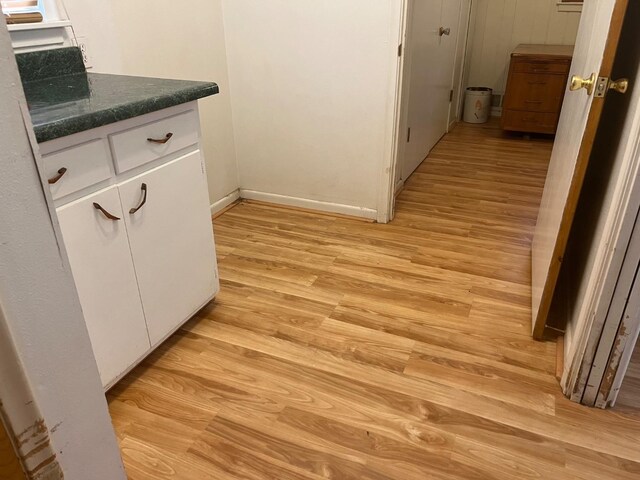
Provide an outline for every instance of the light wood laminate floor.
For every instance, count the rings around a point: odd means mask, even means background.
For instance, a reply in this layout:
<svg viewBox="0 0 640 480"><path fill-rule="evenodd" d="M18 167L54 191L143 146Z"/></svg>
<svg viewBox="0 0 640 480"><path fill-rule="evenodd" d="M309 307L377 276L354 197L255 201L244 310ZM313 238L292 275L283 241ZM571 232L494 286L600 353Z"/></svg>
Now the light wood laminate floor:
<svg viewBox="0 0 640 480"><path fill-rule="evenodd" d="M555 344L534 342L530 337L530 246L552 142L505 137L493 123L488 126L461 125L443 139L408 182L398 199L396 218L389 226L244 202L215 220L222 287L220 296L107 395L130 479L337 479L341 480L568 479L640 479L640 417L591 409L565 400L555 379Z"/></svg>

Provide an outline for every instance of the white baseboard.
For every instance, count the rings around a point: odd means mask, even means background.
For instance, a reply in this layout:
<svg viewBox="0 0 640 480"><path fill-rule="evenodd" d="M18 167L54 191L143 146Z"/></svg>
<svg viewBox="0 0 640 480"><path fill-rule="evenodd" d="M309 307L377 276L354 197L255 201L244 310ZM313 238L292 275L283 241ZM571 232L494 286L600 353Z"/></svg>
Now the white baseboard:
<svg viewBox="0 0 640 480"><path fill-rule="evenodd" d="M394 194L394 195L398 195L404 187L404 180L400 179L395 183Z"/></svg>
<svg viewBox="0 0 640 480"><path fill-rule="evenodd" d="M502 107L493 107L492 106L490 115L493 117L501 117L502 115L503 110Z"/></svg>
<svg viewBox="0 0 640 480"><path fill-rule="evenodd" d="M256 191L240 189L240 197L244 199L254 200L277 204L303 208L325 212L328 212L375 220L377 219L377 211L373 209L364 208L353 206L313 200Z"/></svg>
<svg viewBox="0 0 640 480"><path fill-rule="evenodd" d="M237 189L228 195L217 201L210 206L211 210L211 214L214 215L222 210L240 198L240 189Z"/></svg>

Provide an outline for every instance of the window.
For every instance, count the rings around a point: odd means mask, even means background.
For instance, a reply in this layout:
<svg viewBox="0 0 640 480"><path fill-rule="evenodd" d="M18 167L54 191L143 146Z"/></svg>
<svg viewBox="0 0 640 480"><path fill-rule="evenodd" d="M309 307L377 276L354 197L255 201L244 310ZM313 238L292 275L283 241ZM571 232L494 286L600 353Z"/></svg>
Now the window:
<svg viewBox="0 0 640 480"><path fill-rule="evenodd" d="M30 13L38 12L42 13L42 6L40 0L1 0L0 3L3 13L7 14Z"/></svg>

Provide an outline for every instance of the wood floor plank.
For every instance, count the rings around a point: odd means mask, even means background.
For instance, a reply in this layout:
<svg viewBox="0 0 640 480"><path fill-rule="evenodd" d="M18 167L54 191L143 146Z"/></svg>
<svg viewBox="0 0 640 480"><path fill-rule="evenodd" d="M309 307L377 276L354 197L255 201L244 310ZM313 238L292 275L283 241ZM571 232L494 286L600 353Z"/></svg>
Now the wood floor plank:
<svg viewBox="0 0 640 480"><path fill-rule="evenodd" d="M434 480L503 479L624 480L640 477L640 410L631 408L607 412L582 407L563 398L555 377L555 344L534 342L530 335L530 245L552 146L550 140L506 135L494 124L458 126L437 145L398 195L396 220L387 225L258 203L240 203L214 220L222 290L218 296L109 393L110 410L131 479L247 479Z"/></svg>

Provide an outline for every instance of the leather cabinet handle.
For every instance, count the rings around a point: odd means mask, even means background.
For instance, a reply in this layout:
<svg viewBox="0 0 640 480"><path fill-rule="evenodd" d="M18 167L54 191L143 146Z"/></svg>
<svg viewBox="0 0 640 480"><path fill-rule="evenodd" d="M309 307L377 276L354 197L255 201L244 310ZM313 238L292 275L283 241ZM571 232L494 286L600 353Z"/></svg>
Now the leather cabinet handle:
<svg viewBox="0 0 640 480"><path fill-rule="evenodd" d="M95 209L99 211L108 219L114 221L118 221L121 219L120 218L110 213L106 210L99 204L95 202L94 201L93 205Z"/></svg>
<svg viewBox="0 0 640 480"><path fill-rule="evenodd" d="M147 197L147 184L143 182L141 186L142 198L138 206L130 209L129 213L132 215L139 211L146 203Z"/></svg>

